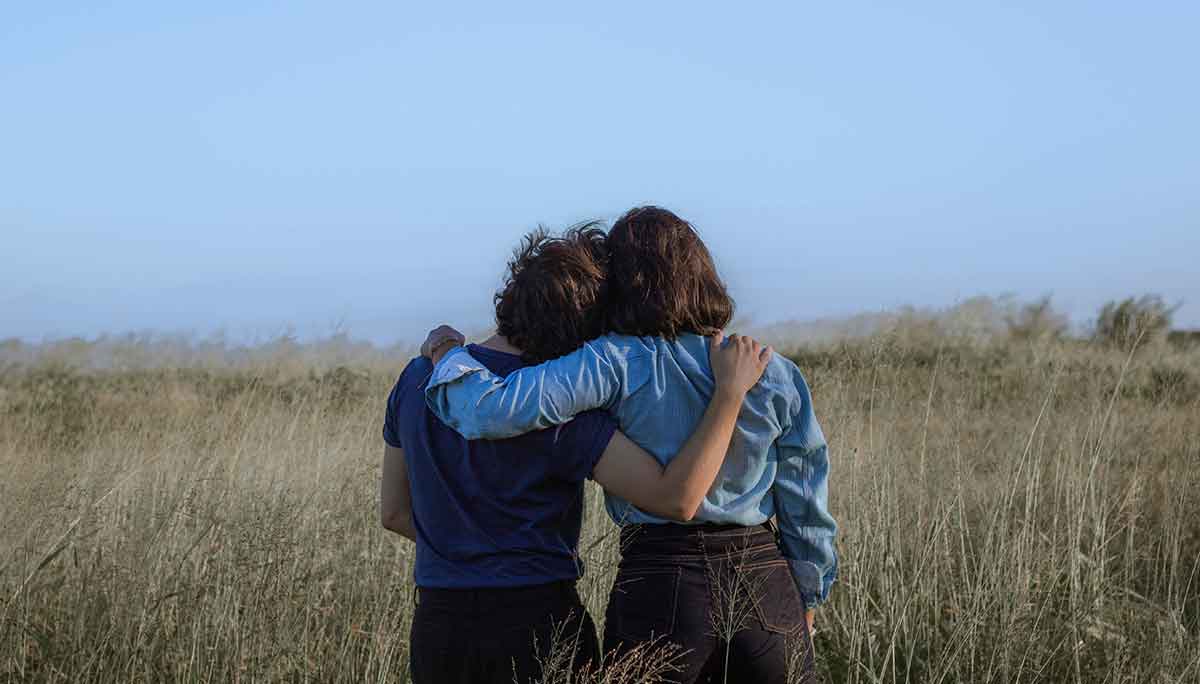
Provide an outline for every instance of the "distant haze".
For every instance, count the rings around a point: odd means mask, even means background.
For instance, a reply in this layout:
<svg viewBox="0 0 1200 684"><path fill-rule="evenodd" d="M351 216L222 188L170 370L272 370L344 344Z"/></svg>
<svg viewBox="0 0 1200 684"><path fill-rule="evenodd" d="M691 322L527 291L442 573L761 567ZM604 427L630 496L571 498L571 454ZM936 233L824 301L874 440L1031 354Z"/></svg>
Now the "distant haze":
<svg viewBox="0 0 1200 684"><path fill-rule="evenodd" d="M1151 292L1180 303L1175 325L1200 328L1200 89L1195 88L1200 3L857 3L700 6L694 3L513 4L335 3L216 3L8 3L0 12L0 238L0 337L39 339L131 331L164 331L263 339L290 329L314 337L340 330L379 342L418 339L438 321L485 329L506 258L522 233L541 222L556 228L591 217L611 220L633 204L659 203L692 220L712 249L744 316L759 323L836 318L912 305L943 309L982 293L1028 299L1047 293L1078 323L1091 318L1106 300Z"/></svg>

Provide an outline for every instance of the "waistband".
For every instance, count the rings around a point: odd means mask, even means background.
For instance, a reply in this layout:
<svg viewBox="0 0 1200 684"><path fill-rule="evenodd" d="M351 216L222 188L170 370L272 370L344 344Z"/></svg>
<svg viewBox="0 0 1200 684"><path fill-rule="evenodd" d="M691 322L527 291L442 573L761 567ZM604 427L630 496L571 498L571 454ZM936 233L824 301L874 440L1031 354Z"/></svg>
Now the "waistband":
<svg viewBox="0 0 1200 684"><path fill-rule="evenodd" d="M760 525L746 526L731 524L700 524L692 525L670 524L633 524L622 527L621 534L622 554L624 558L643 556L723 554L746 549L767 549L778 546L777 529L772 522L768 521Z"/></svg>
<svg viewBox="0 0 1200 684"><path fill-rule="evenodd" d="M621 529L621 540L643 538L669 539L736 536L764 534L777 535L777 527L770 519L759 525L748 526L733 524L715 524L711 523L691 524L645 524L641 523L624 525Z"/></svg>
<svg viewBox="0 0 1200 684"><path fill-rule="evenodd" d="M562 600L579 601L575 581L565 580L550 583L524 586L469 589L457 589L417 587L417 599L419 603L470 610L486 610L494 607L526 602Z"/></svg>

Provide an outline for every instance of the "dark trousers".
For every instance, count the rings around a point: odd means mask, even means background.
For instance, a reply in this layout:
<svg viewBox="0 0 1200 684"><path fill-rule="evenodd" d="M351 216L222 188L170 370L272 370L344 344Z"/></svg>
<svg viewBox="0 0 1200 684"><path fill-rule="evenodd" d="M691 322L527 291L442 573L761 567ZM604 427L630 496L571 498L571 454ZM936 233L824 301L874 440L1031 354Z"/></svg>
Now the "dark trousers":
<svg viewBox="0 0 1200 684"><path fill-rule="evenodd" d="M671 675L671 682L735 682L740 684L806 682L815 679L812 644L804 617L805 607L771 530L765 527L743 527L723 525L630 525L622 529L622 560L608 606L604 643L605 654L615 649L626 651L637 644L670 642L681 647L680 672Z"/></svg>
<svg viewBox="0 0 1200 684"><path fill-rule="evenodd" d="M543 664L550 663L579 672L589 662L594 665L600 661L599 646L594 623L581 602L572 581L528 587L472 590L420 589L411 632L410 668L414 684L523 684L541 679Z"/></svg>

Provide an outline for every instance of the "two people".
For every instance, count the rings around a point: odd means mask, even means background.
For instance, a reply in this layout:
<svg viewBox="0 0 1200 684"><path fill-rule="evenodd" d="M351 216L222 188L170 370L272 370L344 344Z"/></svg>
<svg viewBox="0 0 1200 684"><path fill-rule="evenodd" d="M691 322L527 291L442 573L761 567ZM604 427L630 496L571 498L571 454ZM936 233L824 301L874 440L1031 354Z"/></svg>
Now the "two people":
<svg viewBox="0 0 1200 684"><path fill-rule="evenodd" d="M403 510L399 459L411 483L411 534L417 541L417 583L421 594L413 629L412 669L415 681L455 681L446 670L430 679L424 664L440 648L461 653L469 634L446 626L479 624L482 615L511 615L511 605L530 611L506 654L515 667L496 676L524 682L537 675L536 624L567 615L578 637L577 668L599 661L593 628L570 585L583 569L562 564L554 577L512 574L511 568L570 556L580 528L574 503L552 523L534 511L502 506L508 517L495 516L494 500L530 498L513 487L521 481L544 493L550 480L563 481L563 501L589 473L605 490L608 513L621 528L623 557L608 605L603 649L606 659L661 640L680 645L681 657L672 681L786 682L789 659L812 673L811 611L826 600L836 575L835 524L827 509L828 456L806 383L795 365L744 338L721 343L734 308L706 248L689 224L665 209L644 206L624 214L607 236L589 227L555 240L536 235L511 263L506 287L497 297L498 338L462 348L460 335L442 328L426 342L431 359L414 361L393 391L387 424L416 433L406 439L385 429L384 510ZM464 567L502 568L514 583L493 589L479 574L457 587L442 587L421 568L433 559ZM553 449L583 431L605 436L605 418L618 426L598 455L595 440ZM564 599L506 600L514 592L550 591ZM479 531L479 545L460 544L464 530ZM550 544L530 545L517 531L529 531ZM501 468L508 479L489 483L484 475ZM481 669L461 681L488 681ZM522 670L519 661L529 652L534 665ZM497 654L478 653L481 664ZM560 478L564 466L575 480Z"/></svg>

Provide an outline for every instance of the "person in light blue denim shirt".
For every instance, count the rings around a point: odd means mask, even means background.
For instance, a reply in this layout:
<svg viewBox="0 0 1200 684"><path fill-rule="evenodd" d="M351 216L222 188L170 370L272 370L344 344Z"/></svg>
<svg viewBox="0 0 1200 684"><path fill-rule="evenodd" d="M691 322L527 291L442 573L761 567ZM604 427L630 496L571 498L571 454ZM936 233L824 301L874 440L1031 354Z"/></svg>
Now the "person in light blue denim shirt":
<svg viewBox="0 0 1200 684"><path fill-rule="evenodd" d="M428 407L440 419L468 439L500 439L562 424L581 412L603 408L616 418L622 431L662 463L669 460L698 423L715 389L709 359L710 340L732 318L732 306L705 247L686 222L662 208L633 209L618 221L609 236L609 333L567 355L499 378L461 347L449 349L436 365L425 392ZM687 593L687 576L673 587L677 598L669 616L648 616L619 590L626 573L648 587L638 598L651 603L673 589L665 584L649 591L665 557L688 568L688 550L697 546L707 555L716 547L729 556L728 534L741 529L759 541L751 567L770 570L777 563L789 570L811 626L812 609L826 601L837 575L836 524L828 509L828 448L815 416L808 384L795 364L775 354L758 384L746 396L727 457L690 527L658 518L613 495L606 495L607 511L623 530L624 556L610 605L605 649L667 632L691 651L678 681L696 681L720 654L713 646L707 614L697 613L693 606L715 593L702 573L692 573L692 594ZM783 681L782 650L751 634L754 640L731 645L734 659L739 649L757 655L742 658L735 681ZM779 613L796 612L774 583L769 598L756 600L761 625L794 636L801 617ZM775 519L783 558L758 527ZM647 529L645 548L630 548L626 531ZM812 670L810 641L806 669Z"/></svg>

